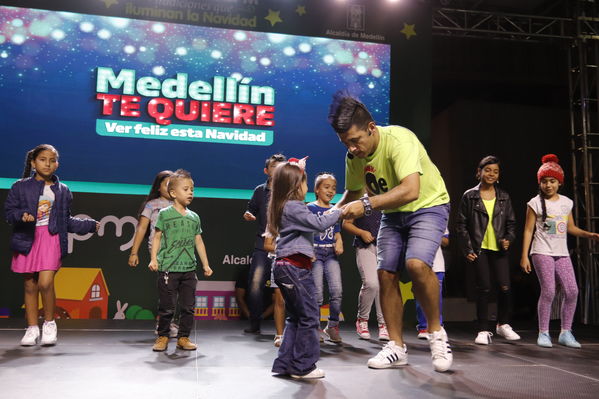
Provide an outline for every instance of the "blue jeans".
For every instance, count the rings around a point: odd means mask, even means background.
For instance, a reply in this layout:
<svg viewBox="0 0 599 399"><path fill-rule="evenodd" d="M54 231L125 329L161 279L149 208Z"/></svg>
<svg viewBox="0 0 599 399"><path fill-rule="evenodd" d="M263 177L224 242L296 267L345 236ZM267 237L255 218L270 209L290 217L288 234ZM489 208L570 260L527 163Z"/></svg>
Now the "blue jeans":
<svg viewBox="0 0 599 399"><path fill-rule="evenodd" d="M314 281L310 270L300 268L292 265L285 261L278 260L274 267L274 278L281 291L284 299L287 316L283 342L279 349L278 356L273 363L272 372L280 374L306 375L316 368L316 363L319 359L320 354L319 331L319 308L316 301Z"/></svg>
<svg viewBox="0 0 599 399"><path fill-rule="evenodd" d="M419 330L427 330L427 321L424 313L418 301L416 299L415 303L416 309L416 314L418 323L417 328ZM439 306L440 324L443 325L442 308L442 292L443 288L444 272L435 272L439 282Z"/></svg>
<svg viewBox="0 0 599 399"><path fill-rule="evenodd" d="M326 248L315 247L316 259L313 263L312 272L316 289L316 297L319 305L323 305L324 297L323 277L326 278L329 294L329 319L328 326L333 327L338 326L342 300L342 281L340 267L335 251L334 247L324 247Z"/></svg>
<svg viewBox="0 0 599 399"><path fill-rule="evenodd" d="M271 269L271 261L268 257L268 253L263 250L255 249L253 254L248 277L248 306L250 314L250 323L252 328L259 329L263 308L263 293L267 280L270 279Z"/></svg>

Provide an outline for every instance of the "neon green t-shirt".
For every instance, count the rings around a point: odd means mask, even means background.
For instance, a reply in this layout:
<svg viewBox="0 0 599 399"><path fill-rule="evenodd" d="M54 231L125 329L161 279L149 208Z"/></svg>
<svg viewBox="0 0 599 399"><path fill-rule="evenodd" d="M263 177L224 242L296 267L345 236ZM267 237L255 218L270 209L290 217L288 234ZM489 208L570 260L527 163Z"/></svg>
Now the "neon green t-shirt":
<svg viewBox="0 0 599 399"><path fill-rule="evenodd" d="M483 198L483 203L488 214L489 218L487 226L483 240L481 244L481 248L494 251L499 251L499 247L497 241L494 229L492 224L493 220L493 214L494 208L496 201L496 197L491 200L484 200Z"/></svg>
<svg viewBox="0 0 599 399"><path fill-rule="evenodd" d="M399 185L402 179L414 173L420 173L420 191L418 199L400 207L382 211L386 213L397 212L413 212L420 209L448 203L450 199L443 179L439 171L430 159L424 147L413 132L400 126L389 126L383 127L377 126L380 138L377 148L372 155L364 159L346 156L345 188L350 191L362 190L366 186L367 193L372 196L386 192Z"/></svg>
<svg viewBox="0 0 599 399"><path fill-rule="evenodd" d="M155 227L162 232L160 247L157 257L159 267L159 271L178 272L186 272L195 270L197 265L195 253L195 237L202 233L201 225L199 216L193 211L186 209L186 214L182 216L172 205L163 209L159 212Z"/></svg>

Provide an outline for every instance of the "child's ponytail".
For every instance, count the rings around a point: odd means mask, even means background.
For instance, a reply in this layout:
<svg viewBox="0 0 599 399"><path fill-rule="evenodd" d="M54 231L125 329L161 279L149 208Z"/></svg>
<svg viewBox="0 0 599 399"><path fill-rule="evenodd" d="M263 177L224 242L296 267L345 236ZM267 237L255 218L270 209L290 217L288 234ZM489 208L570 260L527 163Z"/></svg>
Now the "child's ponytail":
<svg viewBox="0 0 599 399"><path fill-rule="evenodd" d="M30 177L32 169L31 164L31 162L33 159L32 155L34 150L31 150L26 153L26 155L24 169L23 171L22 178L26 178Z"/></svg>

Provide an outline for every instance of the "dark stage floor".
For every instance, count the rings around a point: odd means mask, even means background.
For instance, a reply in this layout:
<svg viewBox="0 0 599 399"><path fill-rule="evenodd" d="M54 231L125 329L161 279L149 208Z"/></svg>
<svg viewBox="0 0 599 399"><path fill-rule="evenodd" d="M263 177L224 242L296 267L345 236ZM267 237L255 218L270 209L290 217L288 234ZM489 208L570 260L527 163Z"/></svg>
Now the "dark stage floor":
<svg viewBox="0 0 599 399"><path fill-rule="evenodd" d="M314 381L301 381L271 376L270 367L277 351L272 344L273 322L266 322L261 335L243 335L242 330L248 323L227 321L197 322L191 338L200 346L196 352L178 351L172 339L167 353L154 353L151 349L154 340L153 321L113 321L59 320L59 341L55 347L20 347L19 341L23 333L22 320L0 320L0 397L9 399L32 398L212 398L423 398L599 398L599 327L580 327L574 332L584 348L577 350L556 345L552 350L536 347L536 331L517 329L524 339L514 344L498 338L489 347L474 345L474 327L469 323L451 323L446 326L454 351L454 364L451 372L437 373L432 370L428 345L425 341L418 341L412 329L406 335L410 364L399 369L373 370L366 368L367 359L377 353L380 347L380 342L359 340L350 325L342 330L344 344L322 343L319 366L326 371L326 378Z"/></svg>

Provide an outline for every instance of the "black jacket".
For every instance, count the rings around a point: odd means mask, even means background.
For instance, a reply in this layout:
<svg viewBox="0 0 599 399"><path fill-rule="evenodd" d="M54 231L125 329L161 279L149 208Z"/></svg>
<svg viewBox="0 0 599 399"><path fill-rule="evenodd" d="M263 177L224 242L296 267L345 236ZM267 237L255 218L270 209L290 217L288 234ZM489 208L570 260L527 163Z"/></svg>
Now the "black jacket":
<svg viewBox="0 0 599 399"><path fill-rule="evenodd" d="M464 257L471 253L479 254L481 249L481 244L484 237L489 219L489 217L480 195L480 184L464 192L461 200L456 225L456 231L460 250ZM504 239L513 244L515 237L515 232L516 224L514 212L509 194L495 184L496 196L496 200L493 213L493 219L492 223L498 243L498 247L502 250L500 240Z"/></svg>

